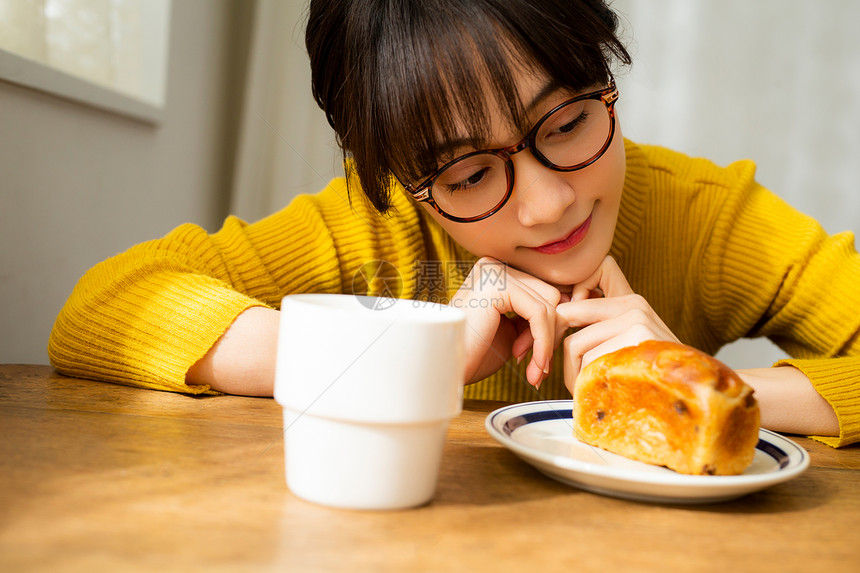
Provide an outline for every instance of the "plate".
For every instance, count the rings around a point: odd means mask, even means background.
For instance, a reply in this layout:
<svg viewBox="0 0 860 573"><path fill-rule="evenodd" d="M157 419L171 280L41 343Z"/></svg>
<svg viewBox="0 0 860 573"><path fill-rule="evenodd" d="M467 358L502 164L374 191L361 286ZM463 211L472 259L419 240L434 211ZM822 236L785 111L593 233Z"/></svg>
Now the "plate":
<svg viewBox="0 0 860 573"><path fill-rule="evenodd" d="M586 444L572 437L572 400L556 400L524 403L504 407L491 412L486 419L485 425L490 435L522 459L546 475L565 484L600 494L646 502L691 504L719 502L736 498L797 477L809 466L809 454L795 442L767 430L759 429L759 440L753 462L743 474L730 476L704 476L680 474L666 468L632 460Z"/></svg>

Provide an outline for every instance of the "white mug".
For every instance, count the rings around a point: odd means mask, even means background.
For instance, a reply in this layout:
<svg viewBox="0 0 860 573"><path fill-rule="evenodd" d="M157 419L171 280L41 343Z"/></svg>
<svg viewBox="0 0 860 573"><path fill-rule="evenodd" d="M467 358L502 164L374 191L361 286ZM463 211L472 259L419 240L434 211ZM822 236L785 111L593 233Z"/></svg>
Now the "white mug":
<svg viewBox="0 0 860 573"><path fill-rule="evenodd" d="M465 314L459 309L420 301L332 294L303 294L285 296L282 302L274 399L284 408L284 426L286 482L296 496L324 505L358 509L395 509L423 505L434 495L445 436L450 419L461 413L465 366Z"/></svg>

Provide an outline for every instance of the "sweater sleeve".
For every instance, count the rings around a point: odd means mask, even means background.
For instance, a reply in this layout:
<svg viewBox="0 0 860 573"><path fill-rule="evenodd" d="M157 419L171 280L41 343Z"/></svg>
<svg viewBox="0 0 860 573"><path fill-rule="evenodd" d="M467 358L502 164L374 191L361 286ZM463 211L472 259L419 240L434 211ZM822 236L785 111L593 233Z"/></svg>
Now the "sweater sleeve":
<svg viewBox="0 0 860 573"><path fill-rule="evenodd" d="M415 209L403 201L399 205L402 217L382 217L361 201L348 201L344 180L335 180L317 196L301 196L280 212L251 225L232 217L214 235L187 223L160 239L141 244L95 266L79 281L57 318L49 342L48 353L54 367L63 374L147 388L192 393L214 393L206 386L187 385L185 372L209 350L242 311L253 306L279 307L282 296L297 292L353 292L352 278L357 268L371 260L386 260L402 270L423 254L424 243ZM361 285L363 292L373 294L374 285ZM405 284L403 295L410 296L412 284Z"/></svg>

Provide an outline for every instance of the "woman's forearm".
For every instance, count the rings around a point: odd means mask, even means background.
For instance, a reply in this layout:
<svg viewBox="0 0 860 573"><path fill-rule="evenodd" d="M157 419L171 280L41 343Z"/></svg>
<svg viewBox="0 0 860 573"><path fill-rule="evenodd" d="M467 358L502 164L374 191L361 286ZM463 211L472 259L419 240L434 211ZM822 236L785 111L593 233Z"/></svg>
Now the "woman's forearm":
<svg viewBox="0 0 860 573"><path fill-rule="evenodd" d="M187 384L208 385L213 389L222 392L250 396L264 396L271 397L273 394L279 320L280 312L264 307L251 307L240 314L233 323L203 358L190 368L186 376Z"/></svg>
<svg viewBox="0 0 860 573"><path fill-rule="evenodd" d="M832 436L839 435L839 426L837 417L832 407L816 390L808 378L799 370L790 366L740 370L736 371L742 379L753 388L761 410L761 426L774 431L807 435Z"/></svg>

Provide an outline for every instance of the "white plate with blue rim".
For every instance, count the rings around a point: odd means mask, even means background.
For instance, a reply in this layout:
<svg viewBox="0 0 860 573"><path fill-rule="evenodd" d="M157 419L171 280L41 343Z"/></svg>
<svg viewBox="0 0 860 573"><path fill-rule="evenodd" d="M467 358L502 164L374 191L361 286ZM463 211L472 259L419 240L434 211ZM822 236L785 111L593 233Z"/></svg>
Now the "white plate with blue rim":
<svg viewBox="0 0 860 573"><path fill-rule="evenodd" d="M809 467L809 454L796 443L771 431L760 429L754 460L743 474L730 476L683 475L663 467L638 462L583 443L572 435L572 400L555 400L524 403L503 407L492 412L486 418L485 426L492 437L542 473L562 483L603 495L648 502L680 504L712 503L733 499L793 479Z"/></svg>

